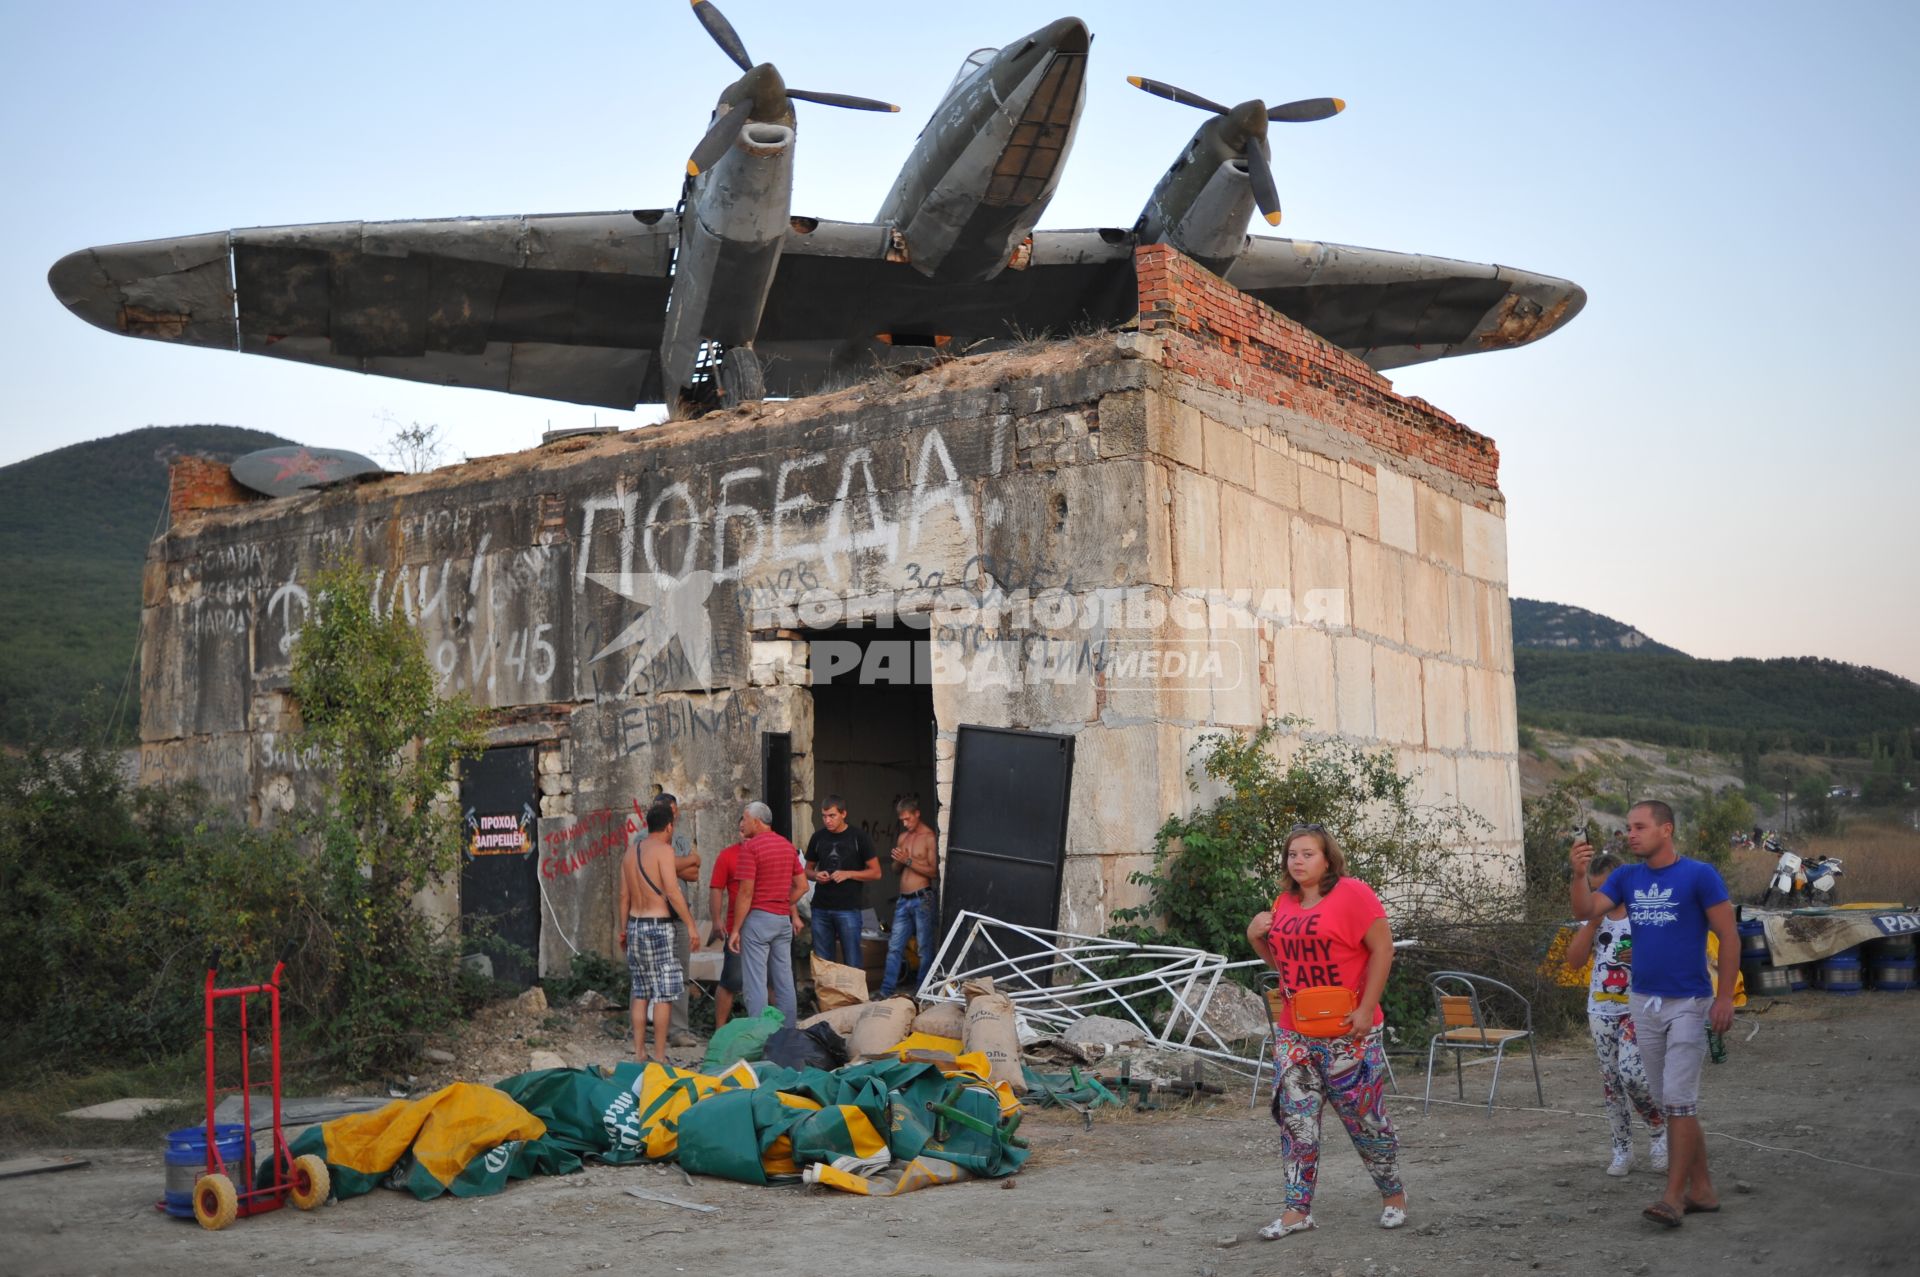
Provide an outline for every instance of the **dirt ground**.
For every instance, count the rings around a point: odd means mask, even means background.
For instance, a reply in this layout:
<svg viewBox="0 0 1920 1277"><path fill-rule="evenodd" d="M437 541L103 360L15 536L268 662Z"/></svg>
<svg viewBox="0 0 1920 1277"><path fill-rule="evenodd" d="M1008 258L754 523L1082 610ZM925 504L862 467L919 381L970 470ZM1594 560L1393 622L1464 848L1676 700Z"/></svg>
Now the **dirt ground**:
<svg viewBox="0 0 1920 1277"><path fill-rule="evenodd" d="M1073 1115L1037 1113L1026 1122L1035 1153L1015 1180L955 1185L884 1201L798 1188L758 1188L701 1178L690 1184L672 1167L593 1168L570 1177L525 1181L492 1198L423 1202L386 1190L304 1214L288 1209L213 1234L150 1209L164 1182L160 1150L10 1149L91 1156L90 1168L0 1182L0 1272L24 1274L350 1272L469 1275L610 1270L830 1273L838 1277L1041 1272L1060 1277L1147 1271L1213 1277L1281 1271L1327 1277L1405 1277L1441 1273L1619 1274L1764 1272L1771 1277L1910 1271L1920 1228L1911 1204L1920 1176L1920 994L1799 995L1739 1019L1726 1064L1709 1070L1702 1109L1725 1210L1666 1233L1638 1216L1659 1185L1643 1161L1626 1180L1608 1179L1595 1068L1582 1043L1561 1043L1542 1060L1548 1108L1578 1113L1522 1111L1534 1101L1525 1061L1502 1074L1501 1110L1439 1105L1422 1117L1418 1070L1398 1064L1406 1096L1393 1105L1412 1205L1409 1226L1390 1234L1376 1228L1378 1201L1331 1117L1314 1231L1268 1244L1255 1231L1279 1212L1278 1133L1264 1109L1249 1110L1244 1084L1227 1100L1153 1113L1100 1113L1089 1130ZM627 1196L636 1185L720 1207L703 1215ZM1467 1070L1469 1098L1488 1070Z"/></svg>

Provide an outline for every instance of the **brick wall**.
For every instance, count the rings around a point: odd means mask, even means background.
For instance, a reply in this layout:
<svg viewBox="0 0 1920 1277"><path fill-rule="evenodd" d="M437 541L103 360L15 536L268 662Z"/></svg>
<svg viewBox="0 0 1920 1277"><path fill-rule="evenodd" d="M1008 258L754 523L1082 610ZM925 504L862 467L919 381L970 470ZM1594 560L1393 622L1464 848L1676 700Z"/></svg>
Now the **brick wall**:
<svg viewBox="0 0 1920 1277"><path fill-rule="evenodd" d="M183 456L173 460L169 470L169 522L177 522L191 513L246 503L259 498L232 479L229 463L203 456Z"/></svg>
<svg viewBox="0 0 1920 1277"><path fill-rule="evenodd" d="M1246 294L1166 245L1147 245L1136 250L1141 331L1161 338L1164 364L1186 374L1266 402L1298 410L1394 454L1417 459L1484 486L1498 487L1498 450L1494 442L1419 399L1396 394L1388 381L1366 364Z"/></svg>

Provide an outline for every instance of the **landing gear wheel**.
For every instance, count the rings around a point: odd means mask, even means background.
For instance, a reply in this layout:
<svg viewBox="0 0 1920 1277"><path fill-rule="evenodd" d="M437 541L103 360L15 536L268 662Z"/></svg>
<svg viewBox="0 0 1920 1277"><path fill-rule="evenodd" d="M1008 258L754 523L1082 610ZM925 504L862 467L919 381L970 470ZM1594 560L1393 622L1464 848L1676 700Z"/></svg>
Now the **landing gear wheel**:
<svg viewBox="0 0 1920 1277"><path fill-rule="evenodd" d="M331 1191L330 1173L324 1160L316 1155L309 1154L298 1157L294 1162L289 1200L297 1209L310 1210L324 1203Z"/></svg>
<svg viewBox="0 0 1920 1277"><path fill-rule="evenodd" d="M717 373L719 395L722 406L729 408L764 399L766 393L762 369L756 353L750 348L736 347L727 350L722 357Z"/></svg>
<svg viewBox="0 0 1920 1277"><path fill-rule="evenodd" d="M227 1175L215 1173L202 1176L196 1182L193 1195L194 1216L203 1228L213 1231L225 1229L237 1219L238 1202L235 1186Z"/></svg>

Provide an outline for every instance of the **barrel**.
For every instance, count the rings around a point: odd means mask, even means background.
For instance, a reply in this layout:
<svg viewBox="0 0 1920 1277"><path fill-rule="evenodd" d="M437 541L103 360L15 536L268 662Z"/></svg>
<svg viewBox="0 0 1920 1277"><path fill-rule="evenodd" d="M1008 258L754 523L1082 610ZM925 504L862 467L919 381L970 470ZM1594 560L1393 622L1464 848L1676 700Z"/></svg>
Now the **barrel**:
<svg viewBox="0 0 1920 1277"><path fill-rule="evenodd" d="M1910 954L1906 958L1892 959L1866 959L1866 979L1876 991L1905 991L1915 988L1916 970L1916 958Z"/></svg>
<svg viewBox="0 0 1920 1277"><path fill-rule="evenodd" d="M1814 970L1809 964L1797 964L1784 968L1789 975L1792 990L1796 992L1805 991L1811 987L1810 973Z"/></svg>
<svg viewBox="0 0 1920 1277"><path fill-rule="evenodd" d="M1861 947L1863 962L1870 964L1885 961L1912 961L1915 957L1916 948L1914 935L1907 935L1884 937L1868 942Z"/></svg>
<svg viewBox="0 0 1920 1277"><path fill-rule="evenodd" d="M1848 994L1860 992L1863 987L1862 978L1862 967L1858 946L1830 956L1820 963L1820 985L1826 992Z"/></svg>
<svg viewBox="0 0 1920 1277"><path fill-rule="evenodd" d="M1768 962L1746 962L1741 966L1746 989L1749 996L1765 995L1773 997L1786 996L1792 992L1792 982L1789 968L1777 967Z"/></svg>
<svg viewBox="0 0 1920 1277"><path fill-rule="evenodd" d="M164 1208L168 1214L182 1218L193 1218L193 1189L199 1177L207 1173L206 1127L202 1125L174 1130L166 1136ZM237 1123L216 1126L216 1146L238 1191L245 1192L249 1184L251 1149L246 1126Z"/></svg>
<svg viewBox="0 0 1920 1277"><path fill-rule="evenodd" d="M1741 941L1742 964L1755 959L1765 960L1771 957L1763 923L1756 920L1739 924L1738 929Z"/></svg>

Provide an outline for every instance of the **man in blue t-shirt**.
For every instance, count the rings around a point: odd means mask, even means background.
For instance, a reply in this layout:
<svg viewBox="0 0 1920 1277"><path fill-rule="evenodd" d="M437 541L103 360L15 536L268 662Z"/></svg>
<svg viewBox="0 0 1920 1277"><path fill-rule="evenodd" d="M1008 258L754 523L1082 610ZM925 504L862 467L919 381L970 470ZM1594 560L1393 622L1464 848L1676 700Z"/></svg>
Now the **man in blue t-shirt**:
<svg viewBox="0 0 1920 1277"><path fill-rule="evenodd" d="M1674 816L1667 803L1648 799L1628 812L1627 847L1638 862L1617 868L1597 892L1589 890L1585 872L1594 850L1582 838L1572 849L1571 900L1577 919L1595 920L1623 903L1628 910L1635 945L1629 1004L1652 1095L1666 1116L1669 1135L1668 1181L1663 1198L1642 1210L1646 1217L1669 1228L1680 1227L1683 1214L1719 1211L1721 1205L1710 1179L1697 1105L1707 1026L1722 1034L1731 1028L1739 946L1733 908L1722 878L1709 864L1678 856L1673 844ZM1707 969L1705 938L1710 928L1718 938L1718 993Z"/></svg>

